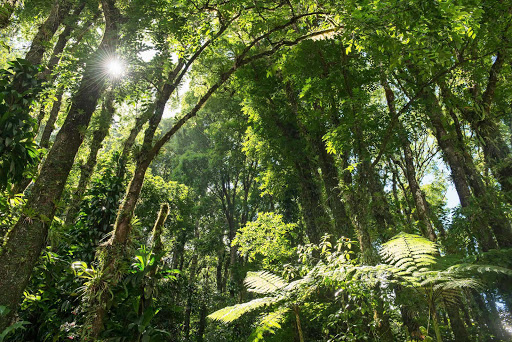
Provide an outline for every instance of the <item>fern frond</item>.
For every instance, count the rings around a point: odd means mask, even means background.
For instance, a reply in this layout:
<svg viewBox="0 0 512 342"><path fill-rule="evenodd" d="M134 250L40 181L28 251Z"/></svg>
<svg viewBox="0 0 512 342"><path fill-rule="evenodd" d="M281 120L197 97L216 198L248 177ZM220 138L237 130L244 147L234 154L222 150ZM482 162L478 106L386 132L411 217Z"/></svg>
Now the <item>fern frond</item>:
<svg viewBox="0 0 512 342"><path fill-rule="evenodd" d="M450 305L457 305L460 301L462 294L462 290L469 289L480 289L483 285L478 281L474 279L468 278L463 279L452 279L448 281L433 286L433 290L434 300L439 301L445 302Z"/></svg>
<svg viewBox="0 0 512 342"><path fill-rule="evenodd" d="M503 274L508 276L512 276L512 270L508 268L498 266L490 265L466 264L460 264L449 267L442 273L450 274L473 273L496 273Z"/></svg>
<svg viewBox="0 0 512 342"><path fill-rule="evenodd" d="M383 244L381 251L379 253L384 261L400 269L405 273L410 274L427 271L432 265L436 263L436 258L438 254L438 248L437 244L425 238L418 235L404 233L400 233L387 242Z"/></svg>
<svg viewBox="0 0 512 342"><path fill-rule="evenodd" d="M265 271L260 271L258 272L248 272L244 282L248 289L248 291L257 293L266 294L272 293L283 288L289 284L282 278L269 272Z"/></svg>
<svg viewBox="0 0 512 342"><path fill-rule="evenodd" d="M211 320L221 321L225 323L228 323L236 320L246 313L253 311L257 309L265 306L270 305L278 301L278 298L272 297L266 297L262 298L255 299L249 302L232 306L226 307L215 312L209 315L208 318L213 319Z"/></svg>
<svg viewBox="0 0 512 342"><path fill-rule="evenodd" d="M439 289L447 290L452 289L477 289L482 287L482 283L474 279L468 278L464 278L466 279L454 279L434 286L434 290Z"/></svg>
<svg viewBox="0 0 512 342"><path fill-rule="evenodd" d="M275 311L261 316L256 324L256 327L249 338L250 341L257 342L263 340L266 333L274 334L276 330L281 329L281 324L286 318L286 316L290 309L286 307L280 307Z"/></svg>

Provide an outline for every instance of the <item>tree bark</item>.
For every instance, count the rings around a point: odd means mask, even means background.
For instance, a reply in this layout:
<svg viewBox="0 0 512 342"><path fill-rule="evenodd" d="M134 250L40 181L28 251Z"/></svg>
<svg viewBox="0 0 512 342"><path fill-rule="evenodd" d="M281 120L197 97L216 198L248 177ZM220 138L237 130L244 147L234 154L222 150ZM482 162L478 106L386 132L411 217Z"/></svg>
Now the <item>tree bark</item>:
<svg viewBox="0 0 512 342"><path fill-rule="evenodd" d="M445 304L446 309L449 319L450 325L456 341L470 341L468 334L463 322L460 317L460 313L458 309L449 304Z"/></svg>
<svg viewBox="0 0 512 342"><path fill-rule="evenodd" d="M442 114L442 110L435 95L430 88L424 95L426 110L428 116L433 127L437 142L443 153L443 156L450 168L453 181L460 200L462 208L469 208L473 201L471 191L466 172L467 168L464 164L468 162L458 150L455 142L451 134L449 134L443 123ZM492 233L485 222L488 222L487 218L470 213L471 227L483 251L487 251L493 248L497 248L497 245L493 238Z"/></svg>
<svg viewBox="0 0 512 342"><path fill-rule="evenodd" d="M190 330L190 321L192 309L192 305L193 297L195 292L196 284L196 277L198 269L198 254L196 250L192 257L190 265L189 277L187 293L187 300L184 315L184 323L183 328L185 340L189 340ZM198 220L195 227L194 234L194 238L197 242L200 236L199 233L199 220Z"/></svg>
<svg viewBox="0 0 512 342"><path fill-rule="evenodd" d="M53 51L45 70L41 73L40 78L47 78L51 76L48 84L53 85L59 74L52 75L52 72L59 63L63 52L68 42L75 27L74 25L66 24L64 29L59 36L58 40L54 47ZM76 38L74 45L76 47L97 17L94 18L83 25L83 28ZM56 96L57 100L52 103L51 114L55 110L54 107L57 106L57 115L60 107L60 103L62 100L62 94L63 90L59 89ZM40 111L37 117L37 125L35 129L37 131L39 130L41 123L45 116L45 106L41 106ZM80 14L85 6L85 2L81 2L75 9L69 19L77 18ZM56 116L53 122L55 123Z"/></svg>
<svg viewBox="0 0 512 342"><path fill-rule="evenodd" d="M198 330L196 336L197 342L203 342L204 338L204 333L206 328L207 322L206 317L207 319L207 308L206 303L202 302L200 308L199 315L199 319Z"/></svg>
<svg viewBox="0 0 512 342"><path fill-rule="evenodd" d="M474 110L461 109L464 118L468 121L475 132L481 139L485 160L488 165L501 186L509 203L512 203L512 154L499 128L498 119L494 117L491 113L492 104L499 79L499 75L502 70L505 63L506 52L499 51L493 64L490 70L486 89L483 94L481 101L475 100L481 109L481 114Z"/></svg>
<svg viewBox="0 0 512 342"><path fill-rule="evenodd" d="M419 185L416 175L416 170L414 164L414 160L410 142L404 133L402 144L406 169L406 175L415 205L417 214L421 225L421 231L425 233L426 237L435 242L437 238L430 220L430 216L428 212L428 205L424 195ZM384 77L381 82L385 91L385 94L389 111L392 117L397 116L394 93Z"/></svg>
<svg viewBox="0 0 512 342"><path fill-rule="evenodd" d="M33 189L27 199L24 213L7 236L0 252L2 260L0 267L0 305L7 306L13 314L0 317L0 330L6 327L9 323L30 277L32 271L45 244L47 232L56 210L56 203L60 198L76 154L83 140L83 136L80 131L88 125L102 91L104 81L98 81L96 76L97 70L92 66L103 50L114 50L117 42L119 12L114 6L113 0L102 0L106 24L105 33L97 51L91 58L85 69L79 89L73 98L71 108L60 132L42 167ZM35 213L35 218L26 213Z"/></svg>
<svg viewBox="0 0 512 342"><path fill-rule="evenodd" d="M69 13L72 3L70 0L56 0L54 3L50 14L44 23L40 27L34 38L33 38L31 46L25 57L26 60L35 65L40 64L49 41L51 40L58 28L64 19Z"/></svg>
<svg viewBox="0 0 512 342"><path fill-rule="evenodd" d="M49 117L45 125L41 138L39 145L42 148L48 148L50 144L50 139L51 135L55 128L55 123L57 120L62 102L63 95L64 91L63 89L59 89L56 95L56 100L53 102Z"/></svg>

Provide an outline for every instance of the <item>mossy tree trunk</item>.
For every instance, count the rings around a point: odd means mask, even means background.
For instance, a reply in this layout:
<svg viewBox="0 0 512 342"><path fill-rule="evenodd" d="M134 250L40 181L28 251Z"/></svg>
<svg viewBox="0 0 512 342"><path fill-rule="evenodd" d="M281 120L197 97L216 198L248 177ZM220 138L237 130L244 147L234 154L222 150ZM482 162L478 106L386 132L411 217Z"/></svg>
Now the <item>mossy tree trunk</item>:
<svg viewBox="0 0 512 342"><path fill-rule="evenodd" d="M8 325L27 285L32 271L46 242L46 236L56 210L56 205L60 198L77 152L83 140L82 130L87 128L92 114L95 110L97 102L102 93L104 81L99 83L96 76L97 71L93 66L101 56L103 50L115 50L117 42L119 13L114 4L114 0L102 0L103 10L106 22L105 34L96 52L88 62L77 93L73 96L70 110L52 148L49 152L24 208L24 213L8 234L0 252L2 263L0 263L0 305L6 306L12 310L12 315L0 317L0 331Z"/></svg>
<svg viewBox="0 0 512 342"><path fill-rule="evenodd" d="M72 1L68 0L56 0L48 17L44 23L39 27L38 31L32 41L31 46L25 57L30 62L35 65L40 64L44 54L46 51L48 44L63 21L69 14L72 5Z"/></svg>

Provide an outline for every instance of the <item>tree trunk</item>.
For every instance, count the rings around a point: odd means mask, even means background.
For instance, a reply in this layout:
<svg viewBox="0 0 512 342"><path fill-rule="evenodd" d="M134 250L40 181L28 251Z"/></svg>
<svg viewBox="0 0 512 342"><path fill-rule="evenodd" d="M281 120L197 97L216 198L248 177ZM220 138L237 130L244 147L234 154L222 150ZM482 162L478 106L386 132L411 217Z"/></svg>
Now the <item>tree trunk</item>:
<svg viewBox="0 0 512 342"><path fill-rule="evenodd" d="M322 171L321 174L327 197L327 203L332 213L334 219L335 233L346 237L352 236L354 232L354 228L352 225L343 200L338 173L334 157L328 153L320 137L315 136L310 138L318 154L319 165Z"/></svg>
<svg viewBox="0 0 512 342"><path fill-rule="evenodd" d="M454 128L457 134L458 139L454 143L460 151L460 155L464 162L464 170L467 176L468 183L473 192L474 197L477 199L476 203L481 210L484 216L483 221L490 225L496 237L499 246L505 248L512 246L512 228L502 209L498 199L494 197L487 187L484 183L481 176L474 163L473 158L464 145L464 140L457 117L454 112L450 110L451 115L454 120ZM447 106L453 106L453 96L445 84L440 84L444 98L448 100ZM489 111L484 116L484 120L489 121ZM495 136L500 137L500 132L494 132ZM459 111L465 113L467 110L459 108ZM507 156L503 155L503 161L507 161ZM504 141L502 141L503 145L508 149ZM488 84L488 91L492 87ZM505 197L509 196L505 190ZM484 94L484 98L489 97ZM491 124L495 124L493 120ZM486 105L482 104L483 108Z"/></svg>
<svg viewBox="0 0 512 342"><path fill-rule="evenodd" d="M66 16L67 16L72 5L72 2L68 0L56 0L54 3L50 14L44 23L40 27L34 38L33 38L31 46L25 57L26 60L35 65L40 64L49 42Z"/></svg>
<svg viewBox="0 0 512 342"><path fill-rule="evenodd" d="M455 338L455 341L470 341L469 337L463 322L460 317L459 310L451 305L445 303L446 310L449 318L451 328Z"/></svg>
<svg viewBox="0 0 512 342"><path fill-rule="evenodd" d="M51 74L51 79L48 83L53 86L58 74L52 75L52 72L59 63L63 52L70 38L71 34L75 27L74 25L66 24L64 29L59 36L58 40L54 47L53 51L45 70L40 75L41 78L48 78ZM76 37L74 44L76 47L92 24L93 20L86 22L83 26L82 32ZM41 123L45 115L45 107L41 105L40 111L37 117L37 125L35 129L37 131L39 130ZM78 17L85 6L85 2L81 2L75 9L70 19L76 18L78 21ZM59 102L62 100L62 89L57 92L56 98ZM52 105L52 112L55 105L56 100ZM59 103L58 107L60 107L60 103Z"/></svg>
<svg viewBox="0 0 512 342"><path fill-rule="evenodd" d="M444 158L450 167L452 179L459 197L462 208L469 208L473 202L470 189L466 175L465 163L468 162L458 151L456 144L451 134L448 133L443 123L442 114L442 110L438 103L437 99L432 90L428 90L424 97L425 99L426 111L433 126L437 142L443 153ZM480 215L476 216L470 213L471 224L470 225L483 251L487 251L497 247L491 232L485 222L487 221Z"/></svg>
<svg viewBox="0 0 512 342"><path fill-rule="evenodd" d="M204 333L206 328L207 320L206 321L207 315L207 308L206 303L203 302L200 307L199 316L199 321L197 334L196 336L197 342L203 342L204 338Z"/></svg>
<svg viewBox="0 0 512 342"><path fill-rule="evenodd" d="M437 312L434 306L431 309L431 315L435 333L436 339L437 342L443 342L443 341L439 325L439 320Z"/></svg>
<svg viewBox="0 0 512 342"><path fill-rule="evenodd" d="M304 342L303 330L302 329L300 317L300 310L298 306L296 305L293 306L293 310L295 317L295 323L300 342Z"/></svg>
<svg viewBox="0 0 512 342"><path fill-rule="evenodd" d="M138 313L139 317L143 316L145 311L152 305L154 297L154 289L156 285L156 279L153 279L159 270L163 249L163 244L161 238L162 232L170 210L168 203L162 203L152 231L152 245L151 247L152 253L155 257L154 263L152 268L148 273L146 277L143 281L142 287L140 292L141 296ZM139 334L137 341L141 340L143 334ZM93 327L94 330L99 328Z"/></svg>
<svg viewBox="0 0 512 342"><path fill-rule="evenodd" d="M217 290L219 293L223 293L223 276L222 274L225 252L223 249L222 253L218 253L218 259L216 269L216 282Z"/></svg>
<svg viewBox="0 0 512 342"><path fill-rule="evenodd" d="M56 100L53 102L49 117L45 125L41 138L39 145L42 148L48 148L50 144L50 139L51 135L55 128L55 123L57 120L61 105L64 91L63 89L59 89L56 95Z"/></svg>
<svg viewBox="0 0 512 342"><path fill-rule="evenodd" d="M9 323L30 277L32 271L45 244L47 232L56 210L56 204L60 198L77 152L83 140L82 129L88 126L92 114L103 89L104 81L98 81L95 61L106 50L114 50L117 42L119 12L114 6L113 0L102 0L106 23L105 34L96 52L87 64L79 89L73 98L69 113L43 166L25 205L24 213L35 213L36 217L32 217L27 214L23 214L7 236L0 252L2 262L0 266L0 305L6 306L13 311L10 315L0 317L0 330L6 327Z"/></svg>
<svg viewBox="0 0 512 342"><path fill-rule="evenodd" d="M183 328L185 340L189 340L190 330L190 321L192 309L192 303L195 290L196 286L196 277L198 265L198 255L196 250L192 257L190 266L190 270L187 293L187 301L184 314L184 321ZM198 220L195 227L194 233L194 237L196 241L199 239L199 220Z"/></svg>
<svg viewBox="0 0 512 342"><path fill-rule="evenodd" d="M481 139L485 160L488 165L501 186L509 203L512 203L512 154L499 128L498 119L492 116L491 111L492 103L499 78L499 75L503 68L505 61L506 53L503 51L499 51L493 64L490 70L486 89L482 96L482 101L474 100L481 106L481 114L475 110L462 109L461 112L472 128Z"/></svg>
<svg viewBox="0 0 512 342"><path fill-rule="evenodd" d="M80 204L83 198L97 162L97 155L102 146L103 142L109 131L115 110L113 106L113 93L108 93L104 100L98 121L98 126L92 134L92 139L89 146L89 152L86 163L80 167L80 177L79 182L73 193L70 204L67 211L65 219L65 225L69 225L73 224L80 209Z"/></svg>
<svg viewBox="0 0 512 342"><path fill-rule="evenodd" d="M299 116L299 108L297 100L297 94L294 93L290 83L285 83L285 92L290 105L290 123L280 119L277 115L273 115L276 125L287 140L289 146L287 153L295 167L298 178L300 192L300 196L299 200L301 205L302 215L305 223L307 235L311 243L318 244L322 235L326 233L332 233L332 231L329 217L323 205L322 196L318 182L318 175L315 163L311 158L311 153L308 153L308 144L306 143L307 133L300 127ZM301 150L291 150L298 147Z"/></svg>
<svg viewBox="0 0 512 342"><path fill-rule="evenodd" d="M402 147L404 155L406 170L406 175L415 205L417 214L421 225L421 231L425 233L426 237L435 242L437 238L430 220L430 216L428 212L428 205L424 195L421 189L416 176L416 172L413 155L409 140L404 134ZM396 117L397 115L395 103L395 97L393 92L389 86L386 79L383 77L381 82L385 91L386 98L389 111L392 117ZM403 127L401 127L403 132Z"/></svg>

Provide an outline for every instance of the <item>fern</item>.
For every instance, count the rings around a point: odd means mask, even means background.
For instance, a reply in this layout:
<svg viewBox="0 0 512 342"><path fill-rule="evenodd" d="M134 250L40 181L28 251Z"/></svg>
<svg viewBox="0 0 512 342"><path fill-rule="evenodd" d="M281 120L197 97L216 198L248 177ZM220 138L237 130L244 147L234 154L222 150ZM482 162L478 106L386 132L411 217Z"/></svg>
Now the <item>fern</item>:
<svg viewBox="0 0 512 342"><path fill-rule="evenodd" d="M427 272L436 263L438 254L438 248L437 244L423 237L416 235L404 233L400 233L384 244L380 252L382 259L389 264L394 266L406 274L414 274L418 272Z"/></svg>
<svg viewBox="0 0 512 342"><path fill-rule="evenodd" d="M221 321L225 323L229 323L234 321L238 319L243 315L247 313L266 306L276 303L280 299L275 297L264 297L262 298L255 299L249 302L232 306L226 307L215 312L209 315L208 318L213 319L211 320Z"/></svg>
<svg viewBox="0 0 512 342"><path fill-rule="evenodd" d="M264 338L264 334L268 333L273 334L279 329L281 329L281 324L285 319L287 315L290 311L290 309L286 307L279 307L277 310L261 316L256 324L256 327L252 333L249 338L250 341L255 342L262 341Z"/></svg>
<svg viewBox="0 0 512 342"><path fill-rule="evenodd" d="M503 274L508 276L512 276L512 270L507 268L498 266L490 265L466 264L459 264L450 267L443 272L449 274L458 274L469 273L473 274L478 273L494 273Z"/></svg>
<svg viewBox="0 0 512 342"><path fill-rule="evenodd" d="M269 272L263 271L258 272L248 272L244 282L250 292L265 294L273 293L284 288L288 285L286 281L282 278Z"/></svg>

